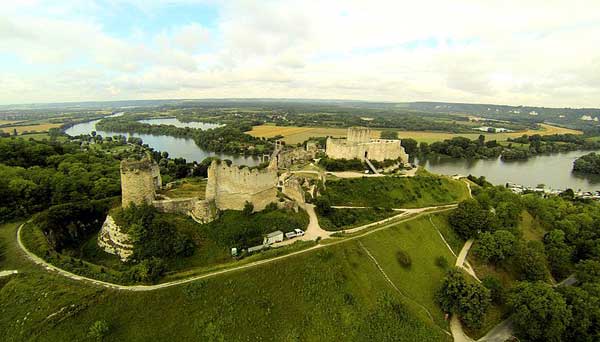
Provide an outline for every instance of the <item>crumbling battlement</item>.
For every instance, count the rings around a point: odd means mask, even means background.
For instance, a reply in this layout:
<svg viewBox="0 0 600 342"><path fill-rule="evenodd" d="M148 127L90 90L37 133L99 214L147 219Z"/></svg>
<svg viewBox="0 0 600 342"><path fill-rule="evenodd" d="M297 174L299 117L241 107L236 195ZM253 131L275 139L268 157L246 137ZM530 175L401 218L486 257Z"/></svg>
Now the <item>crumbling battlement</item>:
<svg viewBox="0 0 600 342"><path fill-rule="evenodd" d="M366 158L372 160L383 161L387 159L395 160L399 159L404 163L408 163L408 156L402 146L400 140L370 139L370 129L359 127L352 127L348 129L347 139L334 139L330 137L327 140L326 153L328 157L335 159L362 159Z"/></svg>
<svg viewBox="0 0 600 342"><path fill-rule="evenodd" d="M256 211L262 210L270 203L276 201L277 192L276 187L278 178L276 169L269 168L263 169L250 169L246 167L240 168L234 165L229 166L226 162L213 161L208 170L208 181L205 198L209 201L214 201L217 208L224 209L242 210L246 202L252 203Z"/></svg>
<svg viewBox="0 0 600 342"><path fill-rule="evenodd" d="M160 175L160 170L157 164L147 157L141 160L123 160L120 165L122 200L122 207L127 207L132 203L139 205L145 203L149 204L156 198L156 190L161 188L162 183Z"/></svg>

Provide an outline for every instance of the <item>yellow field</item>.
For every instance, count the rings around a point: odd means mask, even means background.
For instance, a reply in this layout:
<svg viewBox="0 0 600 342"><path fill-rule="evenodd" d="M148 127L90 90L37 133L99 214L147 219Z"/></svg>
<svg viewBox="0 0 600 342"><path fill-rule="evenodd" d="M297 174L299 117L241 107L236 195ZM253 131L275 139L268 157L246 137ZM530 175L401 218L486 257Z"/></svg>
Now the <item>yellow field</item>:
<svg viewBox="0 0 600 342"><path fill-rule="evenodd" d="M29 132L46 132L51 128L58 128L62 125L60 124L45 123L43 124L34 125L18 126L14 126L4 127L0 128L0 130L3 130L4 132L11 133L12 135L13 129L16 129L18 134L21 134L26 131Z"/></svg>
<svg viewBox="0 0 600 342"><path fill-rule="evenodd" d="M300 143L311 137L322 137L326 136L339 137L344 137L346 134L346 128L308 127L286 126L260 125L262 126L255 126L248 134L257 137L272 137L278 135L283 135L285 143L292 144ZM509 137L518 137L524 134L532 135L537 134L543 135L562 134L570 133L575 134L582 134L582 132L575 130L543 124L541 124L543 130L530 130L518 132L504 133L483 133L487 140L505 140ZM481 133L476 132L470 133L461 133L457 134L453 133L434 132L420 131L402 131L398 130L399 138L412 138L416 140L430 143L435 141L439 141L458 136L462 136L472 139L476 139ZM380 134L381 130L372 130L372 138L378 138Z"/></svg>
<svg viewBox="0 0 600 342"><path fill-rule="evenodd" d="M20 121L3 120L0 120L0 125L5 125L19 123Z"/></svg>

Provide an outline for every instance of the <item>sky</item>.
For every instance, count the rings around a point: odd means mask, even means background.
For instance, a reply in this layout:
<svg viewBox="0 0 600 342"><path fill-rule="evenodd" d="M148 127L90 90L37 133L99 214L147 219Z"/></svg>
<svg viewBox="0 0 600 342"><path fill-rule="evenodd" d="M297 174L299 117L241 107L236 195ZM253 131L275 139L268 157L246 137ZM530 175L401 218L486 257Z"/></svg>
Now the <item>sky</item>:
<svg viewBox="0 0 600 342"><path fill-rule="evenodd" d="M334 1L152 0L6 0L0 7L0 104L110 100L201 98L283 98L346 99L380 101L439 101L563 107L600 107L600 0L504 0Z"/></svg>

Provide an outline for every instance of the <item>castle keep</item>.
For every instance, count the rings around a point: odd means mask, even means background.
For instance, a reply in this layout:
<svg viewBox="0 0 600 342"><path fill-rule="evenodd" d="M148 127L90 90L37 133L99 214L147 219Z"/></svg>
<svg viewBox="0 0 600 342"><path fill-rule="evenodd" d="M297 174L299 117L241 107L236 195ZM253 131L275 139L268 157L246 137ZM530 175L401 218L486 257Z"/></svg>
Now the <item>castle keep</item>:
<svg viewBox="0 0 600 342"><path fill-rule="evenodd" d="M122 207L125 208L133 204L137 205L150 204L162 212L187 214L199 223L208 223L216 218L219 210L242 210L247 202L252 203L256 211L262 210L269 204L277 201L277 168L255 169L244 168L218 161L213 161L208 170L208 181L204 198L197 197L171 199L158 197L157 192L162 186L159 167L154 161L147 158L137 161L123 160L120 165L122 198ZM133 252L133 247L127 234L123 233L109 214L106 219L98 237L98 245L109 253L118 255L122 260L127 260Z"/></svg>
<svg viewBox="0 0 600 342"><path fill-rule="evenodd" d="M376 139L371 139L371 129L363 127L349 127L347 133L347 139L338 139L328 138L326 144L326 153L328 157L335 159L357 159L361 160L366 159L379 161L383 161L387 159L392 160L399 160L403 163L408 163L408 156L402 146L400 140Z"/></svg>

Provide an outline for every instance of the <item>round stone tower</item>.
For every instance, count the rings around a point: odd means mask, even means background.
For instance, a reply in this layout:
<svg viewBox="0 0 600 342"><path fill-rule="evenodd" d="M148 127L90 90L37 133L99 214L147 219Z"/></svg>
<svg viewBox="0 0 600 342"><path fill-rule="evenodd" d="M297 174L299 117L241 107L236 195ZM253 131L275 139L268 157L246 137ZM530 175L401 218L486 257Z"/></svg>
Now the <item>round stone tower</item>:
<svg viewBox="0 0 600 342"><path fill-rule="evenodd" d="M370 142L371 133L370 128L362 127L349 127L347 133L347 142L353 144L367 143Z"/></svg>
<svg viewBox="0 0 600 342"><path fill-rule="evenodd" d="M156 193L156 188L160 186L160 174L158 170L158 166L149 159L147 158L140 160L123 160L120 165L122 200L122 207L126 208L132 203L139 205L145 203L150 204L155 199Z"/></svg>

